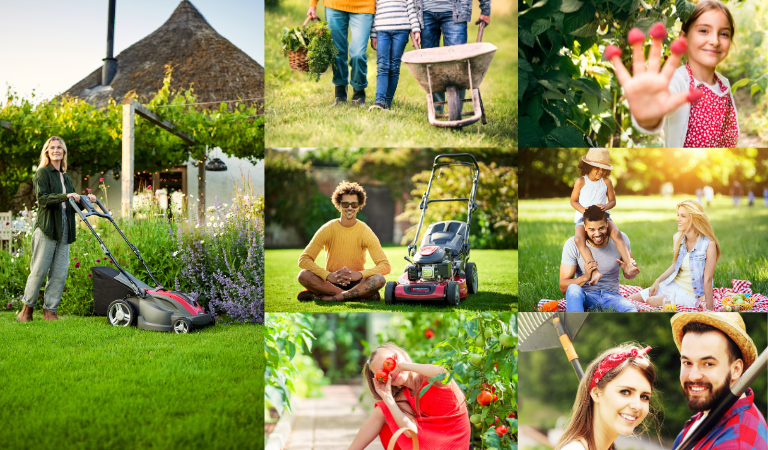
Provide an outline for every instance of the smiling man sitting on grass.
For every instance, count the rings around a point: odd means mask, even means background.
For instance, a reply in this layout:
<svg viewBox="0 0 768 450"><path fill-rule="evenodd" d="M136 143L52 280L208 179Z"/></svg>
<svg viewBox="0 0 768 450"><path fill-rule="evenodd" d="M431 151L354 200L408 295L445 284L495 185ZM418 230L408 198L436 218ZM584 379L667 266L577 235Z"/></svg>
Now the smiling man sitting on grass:
<svg viewBox="0 0 768 450"><path fill-rule="evenodd" d="M384 276L390 272L390 265L377 237L366 224L356 219L357 212L365 205L366 197L365 190L358 184L344 181L337 186L332 196L333 205L341 212L341 217L328 222L319 229L300 257L298 262L301 269L298 278L299 283L307 289L298 294L298 300L305 301L319 300L326 301L348 301L353 300L380 301L379 291L386 283ZM326 252L326 266L324 270L314 261L324 247ZM366 249L376 265L370 269L364 269Z"/></svg>

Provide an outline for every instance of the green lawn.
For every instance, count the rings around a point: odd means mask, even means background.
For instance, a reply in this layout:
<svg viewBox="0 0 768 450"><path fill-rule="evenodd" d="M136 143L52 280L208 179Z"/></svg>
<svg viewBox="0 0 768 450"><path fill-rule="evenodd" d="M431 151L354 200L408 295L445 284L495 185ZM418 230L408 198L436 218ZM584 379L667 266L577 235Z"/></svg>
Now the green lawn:
<svg viewBox="0 0 768 450"><path fill-rule="evenodd" d="M348 106L326 109L333 101L332 70L328 69L317 82L311 80L306 73L290 70L287 58L283 56L279 36L282 28L299 26L305 20L309 2L305 0L282 0L279 7L266 9L265 78L266 106L266 146L278 147L517 147L517 14L511 0L494 0L491 15L491 25L485 30L483 41L492 43L499 48L480 88L489 124L485 125L478 122L461 130L440 129L429 124L426 111L426 95L408 68L403 65L392 110L367 112L374 99L377 73L376 52L368 44L368 86L366 90L366 108L359 108ZM476 41L478 26L471 22L468 27L468 42ZM318 8L318 15L324 20L324 10L322 2ZM479 17L479 10L475 4L473 21ZM406 51L413 50L409 42ZM351 87L347 88L351 100Z"/></svg>
<svg viewBox="0 0 768 450"><path fill-rule="evenodd" d="M62 316L59 322L45 322L36 310L34 322L26 324L16 323L14 313L0 313L0 378L3 384L0 395L0 448L93 449L115 448L126 449L226 449L263 448L263 358L258 356L263 346L263 327L251 325L219 325L186 335L180 335L109 326L103 317Z"/></svg>
<svg viewBox="0 0 768 450"><path fill-rule="evenodd" d="M459 307L450 307L443 303L433 305L429 303L407 303L399 302L394 305L386 305L383 299L379 302L301 302L296 299L297 294L304 289L296 280L299 270L298 259L303 249L266 250L266 312L329 312L352 311L358 312L391 310L396 311L480 310L517 311L518 278L517 259L519 253L515 250L472 250L470 258L478 267L480 291L463 299ZM393 271L386 277L387 281L395 281L402 273L406 262L403 258L407 253L407 247L383 247ZM321 252L316 261L322 266L325 260L325 253ZM369 258L366 263L366 269L375 266Z"/></svg>
<svg viewBox="0 0 768 450"><path fill-rule="evenodd" d="M563 244L574 233L573 210L567 198L519 201L519 231L521 252L520 273L520 311L534 311L540 299L558 300L564 298L557 285ZM731 279L745 279L751 281L753 291L768 295L768 208L757 205L748 209L745 197L740 208L733 208L730 197L718 196L710 207L705 209L721 248L722 256L715 269L714 287L731 287ZM610 212L619 229L627 234L631 243L631 250L642 272L633 280L620 279L621 284L649 287L672 263L673 255L672 236L677 232L675 204L692 196L678 196L668 199L657 196L619 196L616 207Z"/></svg>

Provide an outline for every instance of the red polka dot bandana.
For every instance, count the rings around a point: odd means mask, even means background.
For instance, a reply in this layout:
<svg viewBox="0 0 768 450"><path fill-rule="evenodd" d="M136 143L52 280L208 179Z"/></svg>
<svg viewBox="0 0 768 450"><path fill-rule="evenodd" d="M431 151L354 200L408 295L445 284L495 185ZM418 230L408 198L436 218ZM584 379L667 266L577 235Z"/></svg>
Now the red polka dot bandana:
<svg viewBox="0 0 768 450"><path fill-rule="evenodd" d="M694 78L687 62L686 67L689 77L689 85L691 89L697 88L701 90L703 95L699 100L691 103L687 134L684 144L685 148L736 148L739 132L735 109L732 103L730 92L721 97L715 93L704 83L694 84ZM721 92L725 92L727 88L720 79L716 77L717 82Z"/></svg>
<svg viewBox="0 0 768 450"><path fill-rule="evenodd" d="M592 379L590 387L590 391L594 388L599 381L610 371L626 360L632 357L635 358L643 358L646 353L651 350L650 345L643 350L639 350L635 348L628 352L623 352L614 354L607 357L600 363Z"/></svg>

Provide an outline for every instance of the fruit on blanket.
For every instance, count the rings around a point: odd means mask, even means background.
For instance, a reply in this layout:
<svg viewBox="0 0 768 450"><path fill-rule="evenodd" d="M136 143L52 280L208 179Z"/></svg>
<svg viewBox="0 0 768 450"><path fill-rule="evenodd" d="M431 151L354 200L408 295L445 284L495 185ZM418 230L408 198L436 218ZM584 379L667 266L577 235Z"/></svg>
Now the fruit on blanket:
<svg viewBox="0 0 768 450"><path fill-rule="evenodd" d="M500 337L499 340L502 347L507 348L511 348L513 345L513 341L512 337L507 334L503 333Z"/></svg>
<svg viewBox="0 0 768 450"><path fill-rule="evenodd" d="M481 366L483 361L481 355L475 354L471 354L469 359L471 363L472 364L476 366Z"/></svg>
<svg viewBox="0 0 768 450"><path fill-rule="evenodd" d="M493 396L491 392L485 391L483 391L479 394L478 394L476 398L478 403L483 406L487 405L492 402Z"/></svg>
<svg viewBox="0 0 768 450"><path fill-rule="evenodd" d="M430 338L434 337L434 333L431 329L427 329L425 332L425 336L429 339L432 339Z"/></svg>
<svg viewBox="0 0 768 450"><path fill-rule="evenodd" d="M396 368L396 361L392 358L386 358L383 364L383 370L387 372L390 372Z"/></svg>
<svg viewBox="0 0 768 450"><path fill-rule="evenodd" d="M486 329L484 332L484 337L487 339L491 339L489 338L493 337L493 331L490 329Z"/></svg>
<svg viewBox="0 0 768 450"><path fill-rule="evenodd" d="M388 378L388 372L387 372L383 370L379 370L376 374L376 379L381 383L386 383Z"/></svg>
<svg viewBox="0 0 768 450"><path fill-rule="evenodd" d="M473 414L470 418L470 422L474 424L480 424L481 420L481 415L477 414Z"/></svg>
<svg viewBox="0 0 768 450"><path fill-rule="evenodd" d="M497 427L496 426L495 430L497 434L501 437L505 434L506 434L508 430L506 426L505 425L501 425Z"/></svg>
<svg viewBox="0 0 768 450"><path fill-rule="evenodd" d="M675 304L666 304L664 305L663 306L663 311L666 312L677 312L677 305Z"/></svg>
<svg viewBox="0 0 768 450"><path fill-rule="evenodd" d="M547 301L539 307L539 311L542 312L557 312L558 306L558 302L556 301Z"/></svg>

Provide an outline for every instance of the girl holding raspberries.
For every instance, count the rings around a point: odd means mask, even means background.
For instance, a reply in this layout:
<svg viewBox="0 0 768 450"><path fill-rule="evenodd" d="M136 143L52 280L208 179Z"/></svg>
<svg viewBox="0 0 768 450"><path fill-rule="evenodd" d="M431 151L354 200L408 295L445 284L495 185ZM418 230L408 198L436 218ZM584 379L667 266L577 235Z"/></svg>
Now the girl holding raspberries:
<svg viewBox="0 0 768 450"><path fill-rule="evenodd" d="M734 20L728 8L719 0L702 0L696 6L693 12L681 27L680 37L670 45L670 57L661 68L662 41L668 36L664 24L656 23L649 31L652 41L647 67L643 51L646 37L640 29L632 29L627 38L633 50L633 77L626 69L621 60L621 50L611 44L606 48L605 57L612 62L617 79L623 88L631 112L633 125L641 132L655 134L664 131L665 146L669 148L733 148L737 144L739 132L736 108L729 81L716 71L717 65L727 57L735 31ZM685 52L689 55L684 65L678 67Z"/></svg>
<svg viewBox="0 0 768 450"><path fill-rule="evenodd" d="M404 450L411 449L412 442L411 433L417 433L419 444L426 448L440 448L451 449L468 448L470 441L470 423L464 395L454 380L445 385L437 381L421 396L421 389L428 385L431 378L447 372L438 365L414 363L406 351L391 343L386 343L372 352L363 369L363 375L374 398L378 401L373 411L350 445L349 450L363 450L378 436L386 449L395 432L402 428L408 429L397 438L397 448Z"/></svg>

